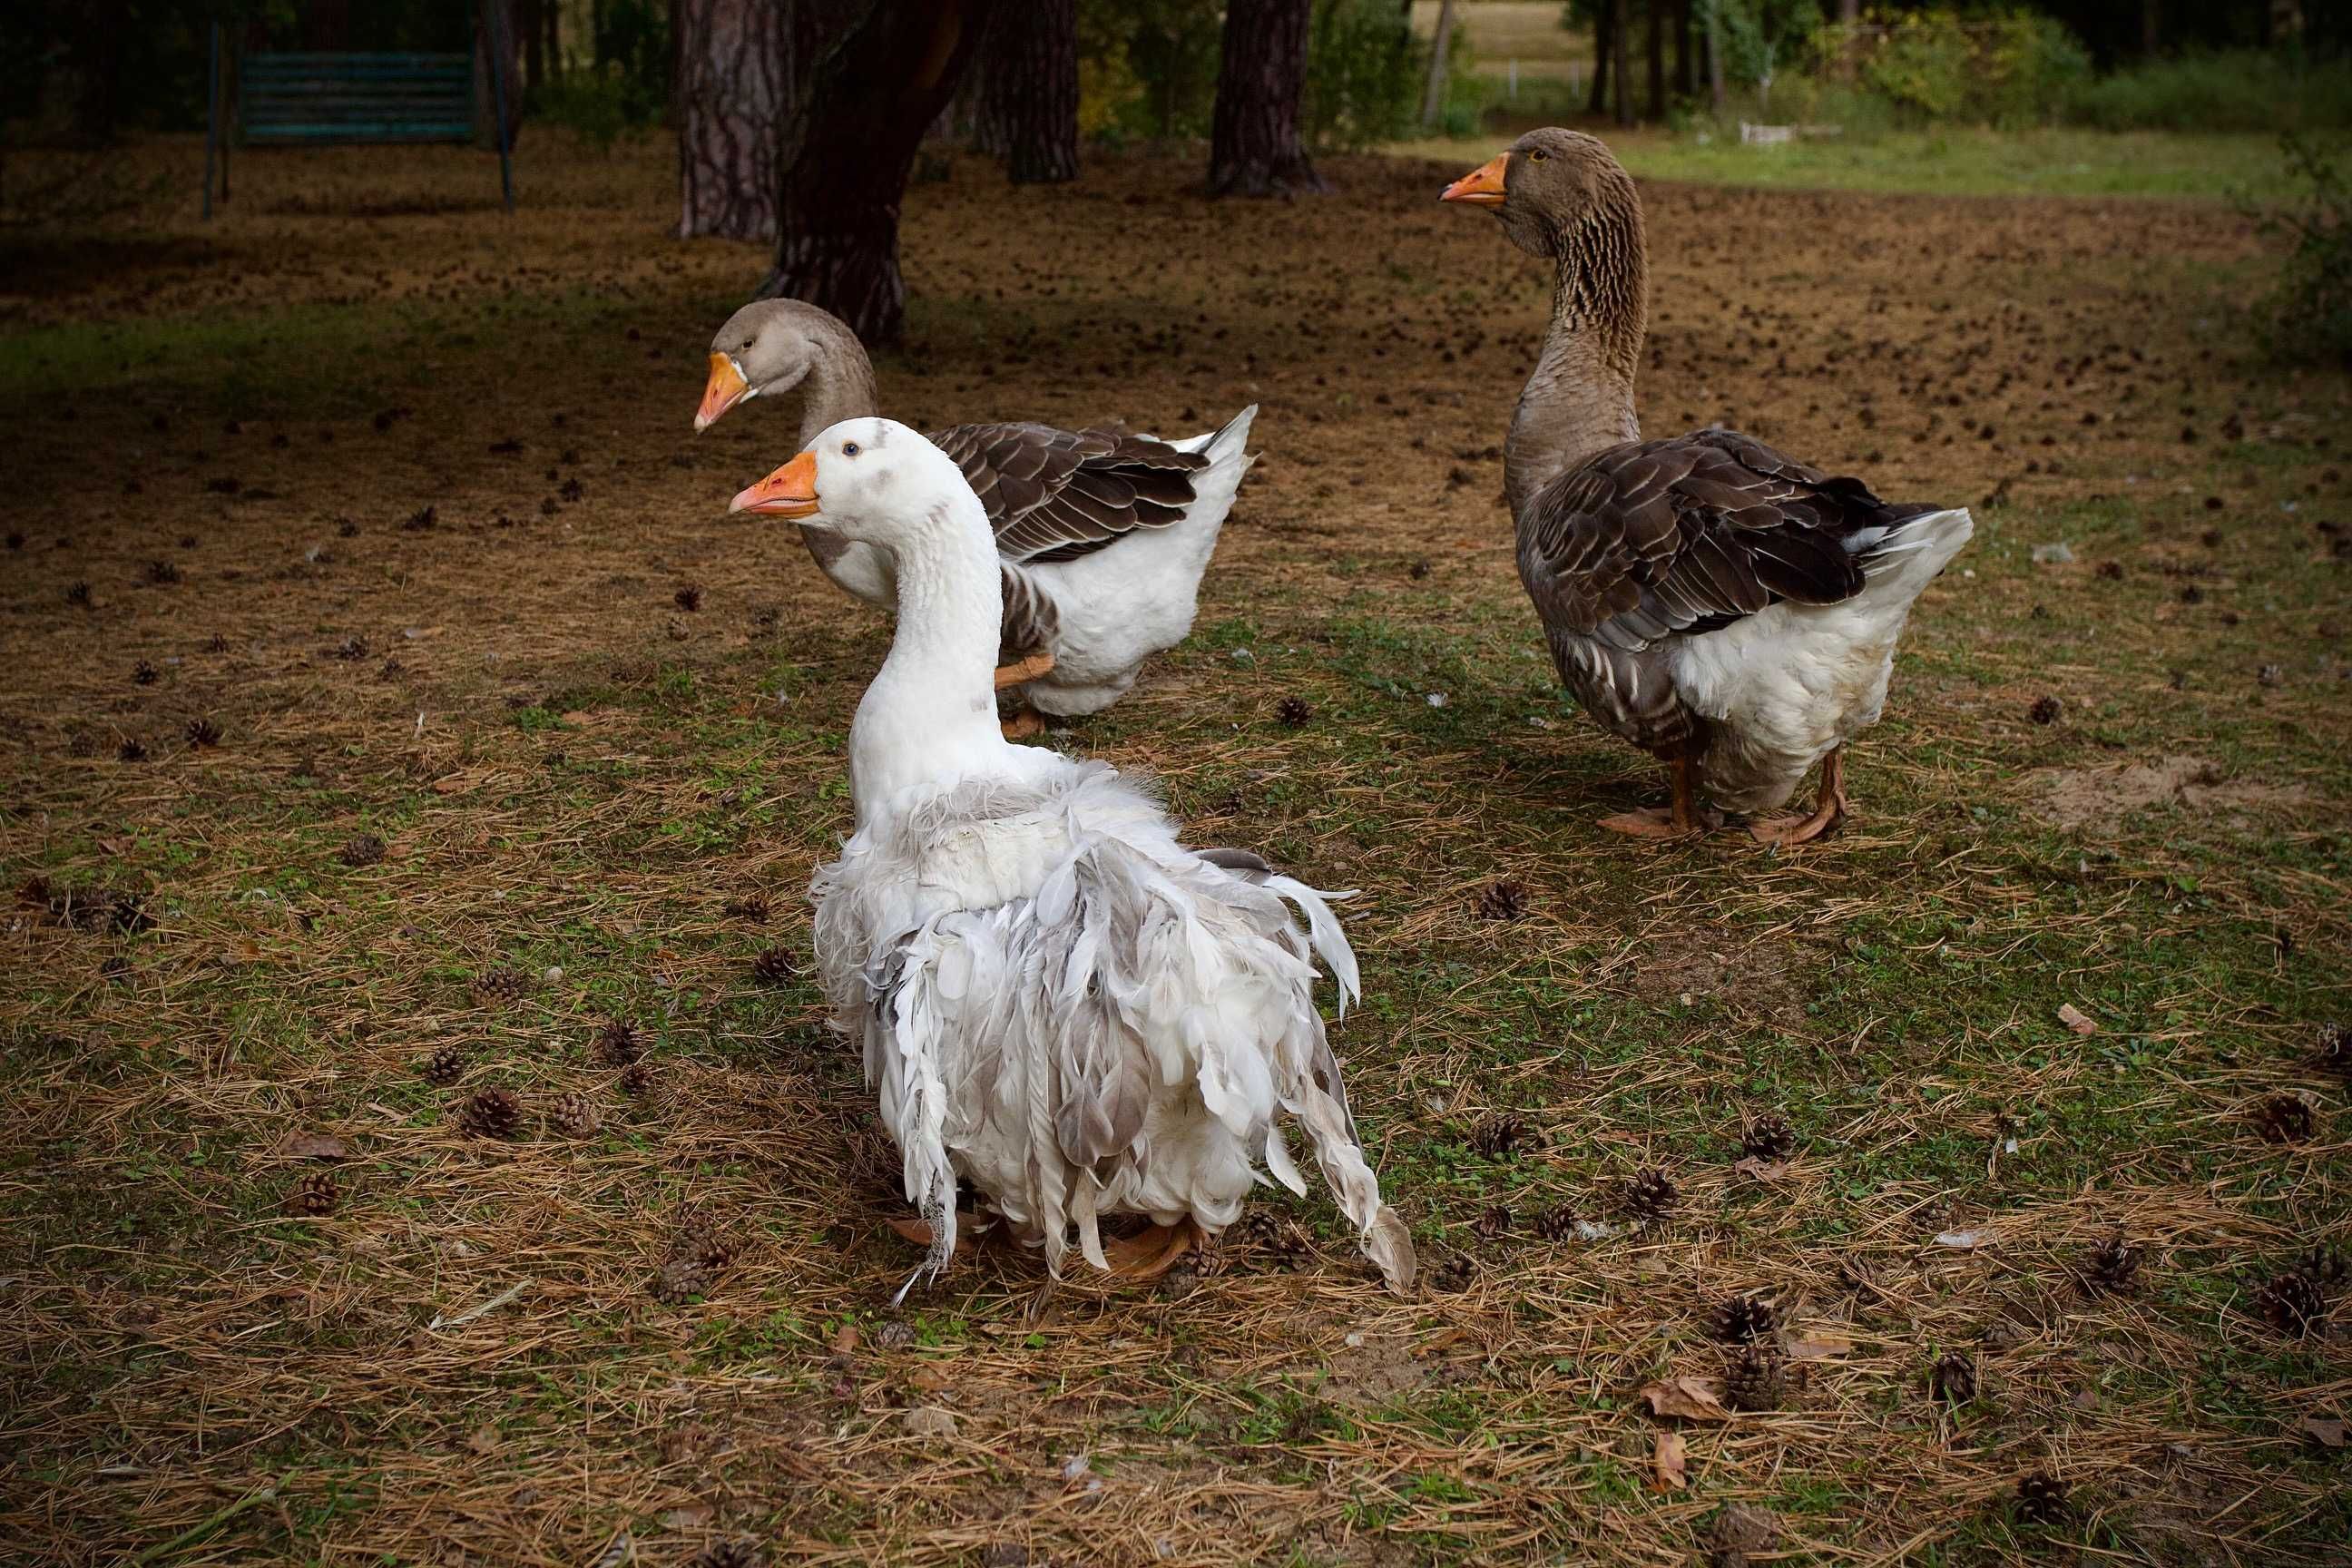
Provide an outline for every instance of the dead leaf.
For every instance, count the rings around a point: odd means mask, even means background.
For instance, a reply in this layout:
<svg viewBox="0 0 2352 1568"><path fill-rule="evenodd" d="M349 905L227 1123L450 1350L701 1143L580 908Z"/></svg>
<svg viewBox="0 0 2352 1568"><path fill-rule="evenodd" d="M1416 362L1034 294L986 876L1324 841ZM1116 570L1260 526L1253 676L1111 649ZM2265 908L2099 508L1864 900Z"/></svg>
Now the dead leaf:
<svg viewBox="0 0 2352 1568"><path fill-rule="evenodd" d="M1785 1341L1785 1351L1790 1359L1801 1362L1832 1359L1850 1353L1854 1346L1851 1336L1832 1331L1812 1331L1800 1334L1790 1334Z"/></svg>
<svg viewBox="0 0 2352 1568"><path fill-rule="evenodd" d="M2057 1014L2059 1020L2079 1035L2088 1037L2098 1032L2098 1025L2092 1019L2071 1004L2061 1005Z"/></svg>
<svg viewBox="0 0 2352 1568"><path fill-rule="evenodd" d="M1679 1433L1668 1430L1657 1433L1654 1455L1654 1465L1657 1483L1663 1489L1678 1489L1687 1486L1687 1455L1685 1441Z"/></svg>
<svg viewBox="0 0 2352 1568"><path fill-rule="evenodd" d="M475 1429L467 1437L467 1446L476 1455L488 1455L497 1451L500 1445L499 1435L495 1426L484 1425Z"/></svg>
<svg viewBox="0 0 2352 1568"><path fill-rule="evenodd" d="M663 1526L674 1530L698 1530L708 1526L716 1515L712 1505L698 1504L681 1507L667 1510L660 1516Z"/></svg>
<svg viewBox="0 0 2352 1568"><path fill-rule="evenodd" d="M1733 1168L1735 1172L1759 1181L1777 1180L1790 1169L1790 1163L1786 1161L1769 1162L1751 1156L1737 1161Z"/></svg>
<svg viewBox="0 0 2352 1568"><path fill-rule="evenodd" d="M2345 1420L2318 1416L2305 1416L2292 1429L2305 1441L2325 1448L2343 1448L2347 1439L2347 1424Z"/></svg>
<svg viewBox="0 0 2352 1568"><path fill-rule="evenodd" d="M927 1363L919 1365L908 1373L906 1380L908 1384L928 1393L937 1393L948 1387L951 1380L947 1373L936 1366Z"/></svg>
<svg viewBox="0 0 2352 1568"><path fill-rule="evenodd" d="M333 1134L305 1133L290 1137L284 1147L284 1152L291 1158L338 1161L351 1158L351 1150L345 1141Z"/></svg>
<svg viewBox="0 0 2352 1568"><path fill-rule="evenodd" d="M1664 1418L1682 1418L1698 1421L1719 1422L1729 1420L1729 1414L1721 1402L1717 1380L1692 1376L1675 1376L1644 1385L1638 1396L1648 1402L1654 1415Z"/></svg>
<svg viewBox="0 0 2352 1568"><path fill-rule="evenodd" d="M1465 1331L1457 1327L1446 1330L1413 1349L1412 1354L1418 1358L1436 1354L1461 1342L1468 1336Z"/></svg>
<svg viewBox="0 0 2352 1568"><path fill-rule="evenodd" d="M861 1336L855 1324L845 1323L836 1332L830 1342L833 1354L844 1356L855 1353L861 1344Z"/></svg>

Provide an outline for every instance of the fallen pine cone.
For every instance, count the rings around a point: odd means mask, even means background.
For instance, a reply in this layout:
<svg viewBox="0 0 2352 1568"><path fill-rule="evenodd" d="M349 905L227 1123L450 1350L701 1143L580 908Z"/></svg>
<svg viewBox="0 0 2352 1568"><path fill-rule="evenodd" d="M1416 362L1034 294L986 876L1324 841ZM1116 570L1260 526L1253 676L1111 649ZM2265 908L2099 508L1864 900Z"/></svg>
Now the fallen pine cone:
<svg viewBox="0 0 2352 1568"><path fill-rule="evenodd" d="M322 1217L332 1215L339 1205L340 1191L331 1172L317 1171L304 1174L289 1196L289 1205L295 1213L312 1217Z"/></svg>
<svg viewBox="0 0 2352 1568"><path fill-rule="evenodd" d="M520 1125L521 1115L520 1102L511 1091L499 1088L489 1088L479 1091L466 1101L460 1114L460 1123L464 1130L477 1136L498 1139L509 1138Z"/></svg>

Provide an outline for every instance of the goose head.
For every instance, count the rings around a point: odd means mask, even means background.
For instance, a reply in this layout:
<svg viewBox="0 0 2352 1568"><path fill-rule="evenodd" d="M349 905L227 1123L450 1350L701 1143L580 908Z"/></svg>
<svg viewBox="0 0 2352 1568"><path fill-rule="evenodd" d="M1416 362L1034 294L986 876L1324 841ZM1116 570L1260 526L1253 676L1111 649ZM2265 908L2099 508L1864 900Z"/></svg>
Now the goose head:
<svg viewBox="0 0 2352 1568"><path fill-rule="evenodd" d="M698 434L740 403L764 394L789 392L802 384L828 356L840 351L839 338L849 335L847 327L816 307L791 300L762 300L747 304L731 315L712 340L706 388L693 426Z"/></svg>
<svg viewBox="0 0 2352 1568"><path fill-rule="evenodd" d="M1441 195L1441 201L1493 209L1510 240L1530 253L1566 259L1614 232L1618 225L1607 221L1638 206L1631 179L1601 140L1579 132L1555 127L1531 130L1486 163L1451 184Z"/></svg>
<svg viewBox="0 0 2352 1568"><path fill-rule="evenodd" d="M857 542L896 552L924 535L946 528L949 509L958 498L971 499L970 487L953 460L919 433L887 417L860 417L830 426L801 454L734 498L730 511L788 519Z"/></svg>

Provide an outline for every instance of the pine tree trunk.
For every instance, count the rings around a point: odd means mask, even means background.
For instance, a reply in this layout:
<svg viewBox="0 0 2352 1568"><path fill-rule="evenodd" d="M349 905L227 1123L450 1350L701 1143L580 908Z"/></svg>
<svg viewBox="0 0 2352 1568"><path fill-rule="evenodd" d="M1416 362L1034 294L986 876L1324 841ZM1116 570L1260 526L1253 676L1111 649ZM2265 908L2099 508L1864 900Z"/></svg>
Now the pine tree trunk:
<svg viewBox="0 0 2352 1568"><path fill-rule="evenodd" d="M787 0L681 0L677 8L678 76L673 84L673 115L677 122L681 197L680 236L771 240L775 237L778 161L794 98L794 76L805 58L810 6Z"/></svg>
<svg viewBox="0 0 2352 1568"><path fill-rule="evenodd" d="M1665 89L1664 43L1664 0L1646 0L1647 22L1647 100L1646 117L1652 121L1663 121L1665 115Z"/></svg>
<svg viewBox="0 0 2352 1568"><path fill-rule="evenodd" d="M976 69L982 72L976 140L990 142L1005 158L1010 180L1015 184L1066 182L1077 178L1078 66L1076 40L1076 0L1017 0L998 9L989 26Z"/></svg>
<svg viewBox="0 0 2352 1568"><path fill-rule="evenodd" d="M1594 12L1594 64L1587 107L1587 114L1597 117L1604 113L1608 107L1609 68L1616 26L1617 0L1599 0Z"/></svg>
<svg viewBox="0 0 2352 1568"><path fill-rule="evenodd" d="M1694 51L1691 10L1691 0L1675 0L1674 84L1676 96L1686 100L1696 96L1693 60Z"/></svg>
<svg viewBox="0 0 2352 1568"><path fill-rule="evenodd" d="M808 68L782 142L775 187L777 259L759 295L801 299L838 315L871 347L894 342L902 331L905 291L898 258L898 232L902 197L922 135L956 89L979 44L992 0L827 0L824 47Z"/></svg>
<svg viewBox="0 0 2352 1568"><path fill-rule="evenodd" d="M518 0L515 20L521 36L523 57L522 91L527 98L536 98L543 79L545 49L541 11L547 0Z"/></svg>
<svg viewBox="0 0 2352 1568"><path fill-rule="evenodd" d="M1614 80L1615 120L1619 126L1630 128L1634 122L1630 80L1628 36L1631 31L1630 17L1620 15L1612 30L1612 74ZM1622 0L1619 0L1618 10L1622 11Z"/></svg>
<svg viewBox="0 0 2352 1568"><path fill-rule="evenodd" d="M1265 196L1322 193L1329 189L1312 168L1303 142L1300 121L1311 0L1230 0L1223 29L1221 63L1213 112L1209 187L1211 195Z"/></svg>

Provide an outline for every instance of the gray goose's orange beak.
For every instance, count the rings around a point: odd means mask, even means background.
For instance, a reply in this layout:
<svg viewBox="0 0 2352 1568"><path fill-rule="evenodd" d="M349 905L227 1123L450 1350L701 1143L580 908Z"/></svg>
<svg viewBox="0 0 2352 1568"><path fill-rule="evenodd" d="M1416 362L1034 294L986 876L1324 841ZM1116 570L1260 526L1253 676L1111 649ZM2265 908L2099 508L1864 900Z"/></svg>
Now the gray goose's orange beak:
<svg viewBox="0 0 2352 1568"><path fill-rule="evenodd" d="M736 494L730 507L730 513L744 512L791 519L805 519L818 512L819 501L816 490L816 459L814 453L805 450L760 481Z"/></svg>
<svg viewBox="0 0 2352 1568"><path fill-rule="evenodd" d="M1499 206L1506 199L1506 179L1508 153L1497 155L1475 170L1455 181L1444 191L1440 200L1484 206Z"/></svg>
<svg viewBox="0 0 2352 1568"><path fill-rule="evenodd" d="M694 429L699 433L717 421L736 404L751 394L748 383L731 356L722 353L713 352L709 356L709 376L701 403L694 422Z"/></svg>

